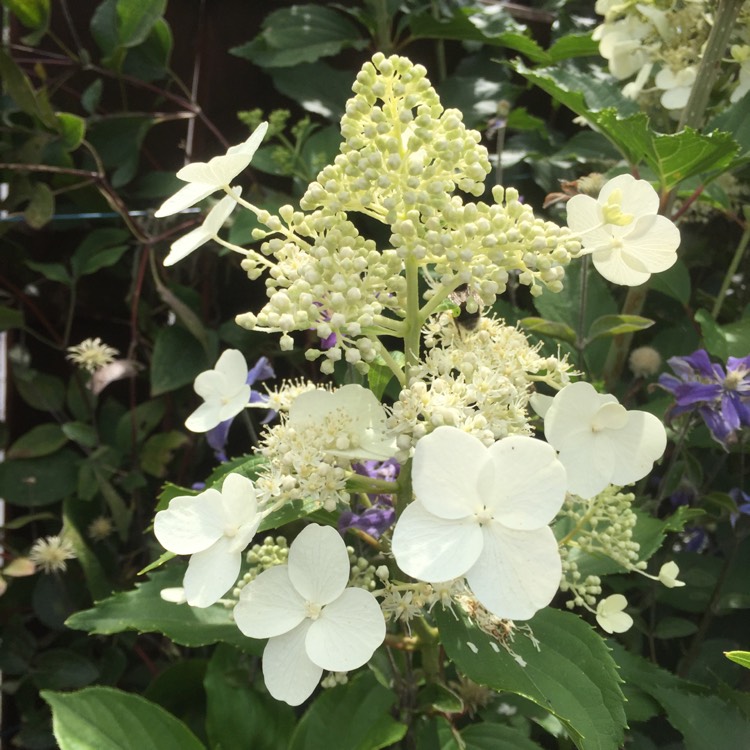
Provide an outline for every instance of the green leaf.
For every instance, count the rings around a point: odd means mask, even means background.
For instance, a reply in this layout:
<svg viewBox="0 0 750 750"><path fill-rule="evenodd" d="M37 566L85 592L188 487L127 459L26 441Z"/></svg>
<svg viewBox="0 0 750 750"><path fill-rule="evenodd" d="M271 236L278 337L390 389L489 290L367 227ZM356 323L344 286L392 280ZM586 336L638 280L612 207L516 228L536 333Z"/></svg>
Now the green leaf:
<svg viewBox="0 0 750 750"><path fill-rule="evenodd" d="M83 688L98 678L100 672L89 659L68 649L52 648L39 654L32 665L31 676L38 689L58 690Z"/></svg>
<svg viewBox="0 0 750 750"><path fill-rule="evenodd" d="M90 687L74 693L59 693L44 691L40 695L52 707L53 721L53 731L61 750L205 750L204 746L185 725L159 706L137 695L107 687Z"/></svg>
<svg viewBox="0 0 750 750"><path fill-rule="evenodd" d="M35 458L48 455L57 451L66 443L68 439L59 425L55 423L48 423L34 427L14 442L7 452L6 458L10 460L15 459L22 459Z"/></svg>
<svg viewBox="0 0 750 750"><path fill-rule="evenodd" d="M129 630L140 632L159 632L180 645L195 647L221 642L227 643L250 653L260 653L263 642L245 637L238 629L231 616L231 611L220 605L203 608L193 608L186 604L177 604L163 600L160 595L161 589L181 587L186 565L173 564L152 574L147 581L136 585L135 590L118 593L98 603L91 609L77 612L67 619L66 625L70 628L100 635L109 635Z"/></svg>
<svg viewBox="0 0 750 750"><path fill-rule="evenodd" d="M65 402L65 386L59 378L38 371L14 368L14 384L22 399L33 408L47 412L57 412L62 410Z"/></svg>
<svg viewBox="0 0 750 750"><path fill-rule="evenodd" d="M144 139L149 130L156 122L155 118L134 114L124 114L91 122L87 139L96 150L106 169L112 170L110 179L113 187L120 188L132 180L136 173Z"/></svg>
<svg viewBox="0 0 750 750"><path fill-rule="evenodd" d="M669 270L652 275L650 282L650 289L659 292L676 300L685 306L689 303L691 295L691 284L690 275L686 265L680 258Z"/></svg>
<svg viewBox="0 0 750 750"><path fill-rule="evenodd" d="M176 557L175 553L167 551L162 554L159 558L153 561L138 572L137 575L140 576L144 575L156 569L162 565L166 562Z"/></svg>
<svg viewBox="0 0 750 750"><path fill-rule="evenodd" d="M178 326L169 326L159 330L155 340L150 371L151 381L151 395L156 396L176 389L193 382L198 374L210 368L210 364L200 343L189 332Z"/></svg>
<svg viewBox="0 0 750 750"><path fill-rule="evenodd" d="M653 631L653 637L661 639L668 639L684 637L694 634L698 630L698 626L693 622L684 618L674 617L667 617L660 619Z"/></svg>
<svg viewBox="0 0 750 750"><path fill-rule="evenodd" d="M137 47L130 49L123 63L123 73L148 82L164 78L168 73L169 62L173 46L173 37L169 24L161 17L154 25L145 41Z"/></svg>
<svg viewBox="0 0 750 750"><path fill-rule="evenodd" d="M35 182L32 188L31 198L24 212L24 219L33 229L39 229L49 222L54 214L55 206L55 197L49 186L42 182ZM51 269L62 269L62 275L66 276L67 272L61 264L47 263L38 263L39 271L43 267ZM57 278L44 273L47 278L68 283L64 278ZM32 267L32 261L27 261L27 265Z"/></svg>
<svg viewBox="0 0 750 750"><path fill-rule="evenodd" d="M109 267L117 263L127 249L130 235L127 231L113 228L104 228L91 231L74 251L71 261L71 268L74 276L78 277L91 274L105 267Z"/></svg>
<svg viewBox="0 0 750 750"><path fill-rule="evenodd" d="M541 750L541 746L532 741L518 730L510 726L486 722L470 725L460 733L466 745L466 750Z"/></svg>
<svg viewBox="0 0 750 750"><path fill-rule="evenodd" d="M26 264L29 268L38 272L48 279L54 281L68 285L72 284L72 280L66 267L59 263L46 263L27 260Z"/></svg>
<svg viewBox="0 0 750 750"><path fill-rule="evenodd" d="M119 493L107 478L102 470L97 464L93 464L92 469L97 481L98 488L107 505L116 529L121 540L125 541L127 537L133 513Z"/></svg>
<svg viewBox="0 0 750 750"><path fill-rule="evenodd" d="M23 313L19 310L4 306L0 306L0 331L5 331L16 328L20 329L24 327L24 320Z"/></svg>
<svg viewBox="0 0 750 750"><path fill-rule="evenodd" d="M289 750L329 750L336 748L351 750L375 750L390 747L406 735L407 726L391 718L391 709L396 699L395 693L379 684L371 672L361 672L344 684L325 691L315 700L299 722L289 745Z"/></svg>
<svg viewBox="0 0 750 750"><path fill-rule="evenodd" d="M167 0L117 0L116 10L118 22L118 43L124 47L134 47L144 42L157 22L164 14L167 4Z"/></svg>
<svg viewBox="0 0 750 750"><path fill-rule="evenodd" d="M36 91L28 78L21 69L7 53L4 48L0 48L0 78L2 78L4 90L13 100L20 110L33 117L39 119L44 126L55 131L57 127L57 120L47 98L44 90Z"/></svg>
<svg viewBox="0 0 750 750"><path fill-rule="evenodd" d="M27 44L36 44L46 30L49 22L50 12L50 4L49 0L3 0L3 5L11 11L24 26L37 32L32 37L25 40Z"/></svg>
<svg viewBox="0 0 750 750"><path fill-rule="evenodd" d="M67 438L86 448L91 448L97 445L98 439L96 432L92 426L86 423L73 421L62 424L62 431Z"/></svg>
<svg viewBox="0 0 750 750"><path fill-rule="evenodd" d="M83 505L77 497L69 497L64 500L63 507L63 520L65 537L74 545L78 562L83 570L89 592L94 601L104 598L112 593L112 586L109 581L100 561L83 538L78 527L88 522L90 517L85 513Z"/></svg>
<svg viewBox="0 0 750 750"><path fill-rule="evenodd" d="M230 53L249 60L262 67L285 67L307 62L314 62L320 58L334 55L348 47L362 49L369 43L362 36L358 27L341 12L322 5L306 4L277 10L269 14L263 22L261 34L247 44L230 49Z"/></svg>
<svg viewBox="0 0 750 750"><path fill-rule="evenodd" d="M79 147L84 137L86 128L86 121L81 117L74 114L59 111L56 115L58 123L58 128L62 138L62 144L66 151L73 151Z"/></svg>
<svg viewBox="0 0 750 750"><path fill-rule="evenodd" d="M44 506L60 500L75 491L77 484L77 476L80 457L69 449L64 449L55 453L38 458L8 460L0 463L0 495L15 506L30 507Z"/></svg>
<svg viewBox="0 0 750 750"><path fill-rule="evenodd" d="M727 658L744 667L750 669L750 652L744 651L729 651L724 653Z"/></svg>
<svg viewBox="0 0 750 750"><path fill-rule="evenodd" d="M524 317L519 322L526 331L549 336L565 341L573 345L576 343L576 333L570 326L564 323L537 317Z"/></svg>
<svg viewBox="0 0 750 750"><path fill-rule="evenodd" d="M518 632L512 646L514 653L524 661L525 667L462 614L436 608L435 613L446 653L461 671L472 680L497 690L518 694L530 700L556 716L564 725L573 741L580 750L616 750L622 743L625 724L624 700L615 664L605 643L590 626L571 613L548 609L538 612L529 623L539 647L538 652L530 639Z"/></svg>
<svg viewBox="0 0 750 750"><path fill-rule="evenodd" d="M101 78L97 78L81 93L81 104L84 110L89 114L93 114L99 106L101 98L103 86L103 81Z"/></svg>
<svg viewBox="0 0 750 750"><path fill-rule="evenodd" d="M576 57L593 56L598 56L599 52L599 43L592 39L591 33L584 34L569 34L555 41L547 51L547 56L554 62L560 62L564 60Z"/></svg>
<svg viewBox="0 0 750 750"><path fill-rule="evenodd" d="M174 452L189 440L184 433L176 431L165 432L149 437L146 441L141 452L141 467L143 471L156 477L164 477L167 472L167 466L172 459Z"/></svg>
<svg viewBox="0 0 750 750"><path fill-rule="evenodd" d="M294 710L283 702L275 700L268 695L255 689L253 685L252 665L246 662L245 655L226 645L220 643L209 662L204 681L207 708L206 721L206 731L210 747L231 749L237 745L238 738L242 738L242 746L257 750L275 750L288 747L296 719Z"/></svg>
<svg viewBox="0 0 750 750"><path fill-rule="evenodd" d="M163 284L156 276L154 279L160 298L175 314L177 318L201 345L208 360L212 362L216 357L216 343L200 319L187 304L182 301L174 292Z"/></svg>
<svg viewBox="0 0 750 750"><path fill-rule="evenodd" d="M717 324L706 310L701 309L695 312L695 319L700 325L707 351L714 356L725 361L729 356L744 357L750 350L750 319L746 318L736 322L721 326Z"/></svg>
<svg viewBox="0 0 750 750"><path fill-rule="evenodd" d="M710 121L706 127L707 131L717 130L730 133L740 145L741 151L739 155L740 159L745 160L750 156L750 92L720 113ZM735 166L740 166L742 162L738 159Z"/></svg>
<svg viewBox="0 0 750 750"><path fill-rule="evenodd" d="M589 342L601 337L613 336L647 329L654 324L653 320L643 317L635 315L606 315L598 318L592 323L587 336Z"/></svg>
<svg viewBox="0 0 750 750"><path fill-rule="evenodd" d="M321 61L303 63L290 68L277 68L272 71L272 78L276 89L303 107L306 111L314 113L338 123L345 110L345 104L351 93L352 75L347 71L337 70Z"/></svg>

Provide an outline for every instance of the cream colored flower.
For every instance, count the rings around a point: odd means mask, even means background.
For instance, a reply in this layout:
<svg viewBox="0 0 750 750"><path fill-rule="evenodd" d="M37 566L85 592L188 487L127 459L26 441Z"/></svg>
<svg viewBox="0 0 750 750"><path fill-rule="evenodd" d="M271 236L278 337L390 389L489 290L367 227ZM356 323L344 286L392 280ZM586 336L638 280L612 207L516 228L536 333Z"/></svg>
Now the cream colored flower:
<svg viewBox="0 0 750 750"><path fill-rule="evenodd" d="M658 580L665 586L669 588L673 588L685 586L685 582L678 580L679 571L679 567L674 561L670 561L661 566L658 576Z"/></svg>
<svg viewBox="0 0 750 750"><path fill-rule="evenodd" d="M622 633L628 631L633 624L633 618L623 611L628 604L626 598L620 594L614 594L598 602L596 613L596 619L601 628L608 633Z"/></svg>
<svg viewBox="0 0 750 750"><path fill-rule="evenodd" d="M35 566L46 573L63 572L67 569L66 561L77 557L75 549L71 542L64 537L55 535L39 539L33 544L28 556Z"/></svg>
<svg viewBox="0 0 750 750"><path fill-rule="evenodd" d="M118 350L103 343L99 337L94 338L88 338L77 345L68 347L66 358L81 368L91 373L95 372L102 367L113 362L115 358L118 354Z"/></svg>

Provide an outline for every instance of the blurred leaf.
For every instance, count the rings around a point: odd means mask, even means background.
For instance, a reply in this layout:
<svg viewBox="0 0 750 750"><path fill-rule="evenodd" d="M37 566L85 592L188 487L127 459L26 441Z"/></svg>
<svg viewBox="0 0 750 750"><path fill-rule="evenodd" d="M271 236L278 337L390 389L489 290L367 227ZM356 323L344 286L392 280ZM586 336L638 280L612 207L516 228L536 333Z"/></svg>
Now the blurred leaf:
<svg viewBox="0 0 750 750"><path fill-rule="evenodd" d="M21 69L7 53L4 48L0 48L0 75L2 79L4 91L10 96L21 111L40 120L43 125L51 130L57 130L57 120L43 90L38 91L34 89L28 78Z"/></svg>
<svg viewBox="0 0 750 750"><path fill-rule="evenodd" d="M54 214L55 206L55 197L49 186L42 182L36 182L33 186L30 200L24 211L24 219L33 229L39 229L49 222ZM57 268L62 269L64 277L68 273L61 264L47 263L37 263L38 269L49 278L69 284L69 280L49 275L42 271L42 267L53 269ZM27 265L33 267L33 261L27 261Z"/></svg>
<svg viewBox="0 0 750 750"><path fill-rule="evenodd" d="M176 557L175 553L167 551L162 554L161 556L139 571L138 571L137 575L140 576L144 575L156 569L162 565L166 562Z"/></svg>
<svg viewBox="0 0 750 750"><path fill-rule="evenodd" d="M177 604L163 600L160 595L161 589L181 587L186 565L177 563L151 574L148 580L139 584L131 591L118 593L96 604L92 609L76 612L65 622L70 629L86 631L92 634L107 635L132 630L140 633L149 632L161 633L180 645L195 647L221 642L227 643L247 652L257 654L261 652L264 642L245 637L238 629L229 610L220 605L203 608L193 608L186 604Z"/></svg>
<svg viewBox="0 0 750 750"><path fill-rule="evenodd" d="M6 456L7 460L34 458L51 454L61 448L68 440L60 426L55 423L47 423L35 427L15 441L8 450Z"/></svg>
<svg viewBox="0 0 750 750"><path fill-rule="evenodd" d="M669 269L663 272L652 275L650 282L650 286L651 290L659 292L668 296L676 300L685 306L689 304L691 293L691 282L689 272L684 262L679 258L676 263Z"/></svg>
<svg viewBox="0 0 750 750"><path fill-rule="evenodd" d="M92 114L98 109L101 98L103 86L103 81L101 78L97 78L81 93L81 104L83 108L88 114Z"/></svg>
<svg viewBox="0 0 750 750"><path fill-rule="evenodd" d="M111 228L100 228L87 233L85 238L75 250L70 263L74 277L78 277L94 273L102 268L111 266L117 263L127 249L130 235L126 230Z"/></svg>
<svg viewBox="0 0 750 750"><path fill-rule="evenodd" d="M580 750L610 750L621 745L625 726L624 699L616 666L603 640L593 629L576 615L547 608L539 612L528 622L539 645L538 650L529 638L518 632L511 646L515 654L523 660L523 665L492 638L479 629L462 614L436 607L434 612L439 626L443 645L449 657L465 675L474 681L492 688L521 695L555 715L564 725L571 739Z"/></svg>
<svg viewBox="0 0 750 750"><path fill-rule="evenodd" d="M258 750L275 750L289 747L289 743L296 721L295 711L283 702L275 700L265 693L254 689L251 670L243 662L243 654L224 644L219 644L209 662L204 681L207 705L206 730L210 746L229 749L237 745L237 738L241 736L243 745Z"/></svg>
<svg viewBox="0 0 750 750"><path fill-rule="evenodd" d="M164 477L167 472L167 465L172 459L175 450L189 441L184 433L176 431L171 431L164 433L159 433L147 439L141 452L141 468L147 473L157 477Z"/></svg>
<svg viewBox="0 0 750 750"><path fill-rule="evenodd" d="M420 689L417 695L417 704L422 711L424 708L433 709L442 713L463 713L465 709L463 701L459 695L447 687L438 683L428 683Z"/></svg>
<svg viewBox="0 0 750 750"><path fill-rule="evenodd" d="M695 320L699 323L705 343L705 347L708 352L719 359L726 361L729 356L744 358L750 351L750 318L744 318L736 322L719 326L706 310L701 309L695 312Z"/></svg>
<svg viewBox="0 0 750 750"><path fill-rule="evenodd" d="M228 50L231 54L248 59L261 67L285 67L307 62L314 62L320 58L334 55L348 47L364 49L369 41L361 36L360 29L341 12L322 5L305 4L277 10L269 14L263 21L261 33L250 42Z"/></svg>
<svg viewBox="0 0 750 750"><path fill-rule="evenodd" d="M590 33L584 34L570 34L562 37L554 42L551 47L547 50L547 54L552 62L558 62L575 57L594 56L599 56L599 43L593 39Z"/></svg>
<svg viewBox="0 0 750 750"><path fill-rule="evenodd" d="M73 151L79 147L84 137L86 128L85 120L81 117L72 113L62 112L58 112L56 115L58 123L58 129L61 135L63 147L69 151Z"/></svg>
<svg viewBox="0 0 750 750"><path fill-rule="evenodd" d="M3 0L3 5L11 11L25 27L31 29L34 33L26 36L24 40L26 44L32 45L36 44L46 31L49 23L50 11L50 4L49 0Z"/></svg>
<svg viewBox="0 0 750 750"><path fill-rule="evenodd" d="M644 330L654 325L654 321L647 318L635 315L607 315L598 318L592 323L587 336L589 342L601 337L613 336L626 333Z"/></svg>
<svg viewBox="0 0 750 750"><path fill-rule="evenodd" d="M158 21L164 14L167 4L167 0L116 0L116 10L118 22L118 41L121 46L128 47L135 47L145 41Z"/></svg>
<svg viewBox="0 0 750 750"><path fill-rule="evenodd" d="M32 507L47 505L60 500L76 490L78 467L81 460L79 456L69 449L64 449L55 453L38 458L7 460L0 464L0 496L13 506Z"/></svg>
<svg viewBox="0 0 750 750"><path fill-rule="evenodd" d="M117 423L115 441L117 448L126 453L134 451L133 438L138 445L154 430L164 416L165 408L164 402L160 397L140 403L134 410L124 413Z"/></svg>
<svg viewBox="0 0 750 750"><path fill-rule="evenodd" d="M163 18L159 18L154 25L145 41L140 45L129 50L123 64L123 72L140 80L149 82L164 78L168 73L170 57L173 47L173 39L171 30L167 22Z"/></svg>
<svg viewBox="0 0 750 750"><path fill-rule="evenodd" d="M126 541L133 512L128 506L120 494L106 477L101 469L97 465L93 465L93 469L97 482L98 488L107 505L116 529L121 540Z"/></svg>
<svg viewBox="0 0 750 750"><path fill-rule="evenodd" d="M565 341L573 345L576 343L576 332L567 324L537 317L524 317L519 322L527 332L547 335Z"/></svg>
<svg viewBox="0 0 750 750"><path fill-rule="evenodd" d="M735 140L740 144L741 150L739 155L740 159L736 160L735 167L741 166L750 154L750 92L736 102L732 104L717 115L708 123L705 129L708 132L715 130L731 133Z"/></svg>
<svg viewBox="0 0 750 750"><path fill-rule="evenodd" d="M19 310L4 306L0 306L0 331L4 331L16 328L21 329L24 325L24 320L23 313Z"/></svg>
<svg viewBox="0 0 750 750"><path fill-rule="evenodd" d="M485 722L468 726L461 732L461 736L466 744L465 750L541 750L541 746L522 734L518 729L505 725Z"/></svg>
<svg viewBox="0 0 750 750"><path fill-rule="evenodd" d="M208 360L212 362L216 357L216 342L200 319L187 304L180 299L176 294L162 283L158 276L152 276L160 297L170 308L175 314L177 318L201 345Z"/></svg>
<svg viewBox="0 0 750 750"><path fill-rule="evenodd" d="M59 263L46 263L27 260L26 265L33 270L37 271L47 279L68 285L72 284L72 280L66 267Z"/></svg>
<svg viewBox="0 0 750 750"><path fill-rule="evenodd" d="M415 750L466 750L459 740L457 729L456 731L444 716L422 716L413 726L412 733L415 738Z"/></svg>
<svg viewBox="0 0 750 750"><path fill-rule="evenodd" d="M653 631L653 637L661 639L668 639L684 637L694 634L698 630L698 626L690 620L684 618L674 617L663 617L657 624Z"/></svg>
<svg viewBox="0 0 750 750"><path fill-rule="evenodd" d="M136 174L143 141L150 128L155 124L155 119L136 114L124 114L97 120L91 122L87 139L97 152L105 167L112 172L110 180L114 188L124 187Z"/></svg>
<svg viewBox="0 0 750 750"><path fill-rule="evenodd" d="M81 512L85 506L75 497L70 497L65 499L63 506L64 535L73 545L76 551L76 558L83 570L90 596L93 601L100 600L111 594L113 588L109 581L100 561L83 538L79 529L79 525L86 516Z"/></svg>
<svg viewBox="0 0 750 750"><path fill-rule="evenodd" d="M13 370L15 386L24 401L31 406L41 411L52 412L62 411L65 401L65 387L62 381L58 378L38 371L19 368Z"/></svg>
<svg viewBox="0 0 750 750"><path fill-rule="evenodd" d="M84 447L91 448L97 445L98 439L96 432L91 425L81 422L67 422L62 425L62 431L66 437Z"/></svg>
<svg viewBox="0 0 750 750"><path fill-rule="evenodd" d="M32 665L31 674L33 680L38 689L61 690L82 688L96 680L99 675L99 671L89 659L68 649L52 648L39 654Z"/></svg>
<svg viewBox="0 0 750 750"><path fill-rule="evenodd" d="M724 652L726 657L731 660L744 667L750 669L750 652L744 651L727 651L729 652Z"/></svg>
<svg viewBox="0 0 750 750"><path fill-rule="evenodd" d="M319 60L311 63L303 63L291 67L274 69L271 73L275 88L308 111L321 116L337 124L344 112L346 101L351 96L352 76L350 72L338 70Z"/></svg>
<svg viewBox="0 0 750 750"><path fill-rule="evenodd" d="M155 339L150 371L151 387L151 395L155 396L175 390L194 381L197 375L211 366L199 341L184 329L178 326L168 326L159 330Z"/></svg>
<svg viewBox="0 0 750 750"><path fill-rule="evenodd" d="M107 687L90 687L74 693L59 693L44 691L40 695L52 707L54 735L62 750L205 750L204 746L186 726L162 708L137 695Z"/></svg>
<svg viewBox="0 0 750 750"><path fill-rule="evenodd" d="M335 747L350 750L375 750L391 747L405 736L408 727L392 718L391 710L396 700L396 693L383 687L370 672L365 671L356 675L347 683L324 691L313 702L300 720L288 746L289 750L330 750Z"/></svg>

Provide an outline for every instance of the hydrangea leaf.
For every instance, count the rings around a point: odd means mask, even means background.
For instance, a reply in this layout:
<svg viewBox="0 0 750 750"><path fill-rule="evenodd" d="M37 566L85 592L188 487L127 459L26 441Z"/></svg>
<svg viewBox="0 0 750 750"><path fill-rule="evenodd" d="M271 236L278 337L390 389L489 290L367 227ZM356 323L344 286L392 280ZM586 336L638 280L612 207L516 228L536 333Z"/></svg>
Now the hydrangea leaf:
<svg viewBox="0 0 750 750"><path fill-rule="evenodd" d="M650 327L655 323L651 319L635 315L606 315L598 318L592 323L587 336L588 342L601 337L611 336L643 330Z"/></svg>
<svg viewBox="0 0 750 750"><path fill-rule="evenodd" d="M726 360L729 356L744 357L750 350L750 322L747 317L733 323L721 326L717 324L711 315L706 310L698 310L695 314L695 320L699 323L704 341L706 350L712 355L722 360Z"/></svg>
<svg viewBox="0 0 750 750"><path fill-rule="evenodd" d="M346 748L350 750L375 750L390 747L405 736L407 727L391 717L391 709L396 699L395 693L379 684L370 672L362 672L345 684L325 691L315 700L299 722L289 745L290 750L328 750L332 748Z"/></svg>
<svg viewBox="0 0 750 750"><path fill-rule="evenodd" d="M744 651L729 651L724 653L727 658L744 667L750 669L750 652Z"/></svg>
<svg viewBox="0 0 750 750"><path fill-rule="evenodd" d="M605 643L588 624L573 614L550 609L539 612L529 623L540 647L538 651L530 639L518 634L512 644L513 652L525 662L524 667L493 639L478 628L462 614L436 608L435 613L446 652L459 669L474 681L497 690L518 694L546 709L561 721L579 750L616 750L622 743L625 725L624 699L616 666Z"/></svg>
<svg viewBox="0 0 750 750"><path fill-rule="evenodd" d="M570 326L565 323L559 322L538 317L525 317L519 321L526 331L534 333L547 335L567 342L573 345L576 343L576 333Z"/></svg>
<svg viewBox="0 0 750 750"><path fill-rule="evenodd" d="M163 708L137 695L108 687L90 687L74 693L58 693L44 690L41 695L52 708L54 735L62 750L204 750L204 746L186 726Z"/></svg>
<svg viewBox="0 0 750 750"><path fill-rule="evenodd" d="M223 642L252 653L261 653L262 642L247 638L238 629L231 616L231 611L221 606L214 606L200 609L165 601L160 596L161 589L181 587L186 566L174 564L152 574L147 581L136 585L134 590L118 593L96 604L93 608L75 613L65 623L71 629L106 635L132 630L140 633L153 632L161 633L180 645L196 647L219 642Z"/></svg>
<svg viewBox="0 0 750 750"><path fill-rule="evenodd" d="M466 744L466 750L541 750L541 746L524 735L517 728L502 724L491 723L486 721L470 725L461 732L461 737Z"/></svg>

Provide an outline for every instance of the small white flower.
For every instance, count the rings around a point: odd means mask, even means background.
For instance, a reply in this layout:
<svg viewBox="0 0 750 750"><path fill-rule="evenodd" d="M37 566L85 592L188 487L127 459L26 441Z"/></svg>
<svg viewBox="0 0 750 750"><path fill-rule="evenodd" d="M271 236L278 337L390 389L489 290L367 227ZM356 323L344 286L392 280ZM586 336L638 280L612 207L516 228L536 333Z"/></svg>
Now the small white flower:
<svg viewBox="0 0 750 750"><path fill-rule="evenodd" d="M524 620L549 603L558 589L561 576L561 564L557 541L548 525L559 511L565 496L566 473L551 447L540 440L524 436L509 436L487 448L480 440L454 427L442 426L418 441L415 450L412 475L415 499L401 515L394 530L392 551L401 570L415 578L429 582L441 582L465 576L472 591L481 604L497 617Z"/></svg>
<svg viewBox="0 0 750 750"><path fill-rule="evenodd" d="M396 450L394 438L386 429L386 413L373 392L359 385L349 383L333 392L321 389L317 389L301 393L291 404L288 425L301 435L306 429L323 438L325 451L334 456L349 458L385 460L394 456Z"/></svg>
<svg viewBox="0 0 750 750"><path fill-rule="evenodd" d="M599 41L599 52L608 62L610 71L615 78L622 80L630 77L648 63L648 53L643 43L643 39L651 32L651 25L642 21L635 16L631 15L623 19L614 22L601 25L594 30L593 39Z"/></svg>
<svg viewBox="0 0 750 750"><path fill-rule="evenodd" d="M622 633L628 631L633 624L633 618L623 611L628 604L626 598L620 594L615 594L599 601L596 610L596 619L601 628L608 633Z"/></svg>
<svg viewBox="0 0 750 750"><path fill-rule="evenodd" d="M179 212L191 206L220 189L228 188L232 180L249 165L267 130L269 124L262 122L244 143L229 148L226 154L212 158L208 163L196 162L187 165L177 172L177 178L189 183L164 202L154 215L158 218L165 217Z"/></svg>
<svg viewBox="0 0 750 750"><path fill-rule="evenodd" d="M273 697L294 706L302 703L312 694L324 671L347 672L366 663L385 638L385 623L380 607L372 594L360 588L347 588L350 571L349 559L344 542L334 528L311 524L302 531L290 546L288 564L276 566L265 571L243 588L233 614L238 626L247 637L269 639L263 654L263 672L266 686Z"/></svg>
<svg viewBox="0 0 750 750"><path fill-rule="evenodd" d="M195 378L194 387L195 392L204 399L204 403L187 418L185 424L188 429L194 432L207 432L221 423L239 414L246 406L250 398L251 388L246 382L249 370L244 356L237 350L230 349L223 352L218 360L214 369L202 372Z"/></svg>
<svg viewBox="0 0 750 750"><path fill-rule="evenodd" d="M592 498L610 484L621 486L630 484L644 477L651 469L653 464L664 452L666 445L666 432L661 422L652 414L641 411L627 411L613 395L598 393L591 384L582 381L568 385L557 393L544 418L545 439L559 452L559 458L567 472L569 491L583 498Z"/></svg>
<svg viewBox="0 0 750 750"><path fill-rule="evenodd" d="M669 269L677 260L676 250L680 243L680 233L676 226L666 217L658 215L659 196L649 183L626 174L611 179L602 189L597 199L582 194L574 196L567 203L568 226L579 235L583 249L580 254L591 254L595 268L608 280L618 284L634 286L644 283L652 274Z"/></svg>
<svg viewBox="0 0 750 750"><path fill-rule="evenodd" d="M88 338L77 345L66 348L68 352L66 358L81 368L91 373L95 373L100 368L113 362L115 357L119 353L118 350L105 344L98 338Z"/></svg>
<svg viewBox="0 0 750 750"><path fill-rule="evenodd" d="M169 588L161 589L159 593L162 600L170 603L179 604L183 604L187 602L185 594L185 589L182 587L171 587Z"/></svg>
<svg viewBox="0 0 750 750"><path fill-rule="evenodd" d="M31 547L28 557L37 568L48 574L54 572L64 572L67 568L66 561L78 557L73 544L63 536L54 535L38 539Z"/></svg>
<svg viewBox="0 0 750 750"><path fill-rule="evenodd" d="M242 553L254 536L262 518L257 505L255 489L250 479L238 474L227 474L220 491L210 488L195 496L178 496L170 501L168 509L160 511L155 515L154 532L161 545L172 553L191 555L183 583L186 601L193 607L207 607L214 603L234 585L239 575Z"/></svg>
<svg viewBox="0 0 750 750"><path fill-rule="evenodd" d="M170 252L164 260L163 265L170 266L185 258L195 250L216 236L223 225L238 203L232 196L227 195L212 208L201 225L172 243L170 247ZM241 194L241 187L233 187L233 192L237 195Z"/></svg>
<svg viewBox="0 0 750 750"><path fill-rule="evenodd" d="M660 100L662 106L669 110L680 110L686 106L698 73L695 68L689 66L675 72L668 68L662 68L656 76L654 82L657 88L663 91Z"/></svg>
<svg viewBox="0 0 750 750"><path fill-rule="evenodd" d="M679 567L674 561L670 561L661 566L658 576L658 580L665 586L669 588L681 587L686 585L685 582L678 580L679 571Z"/></svg>

